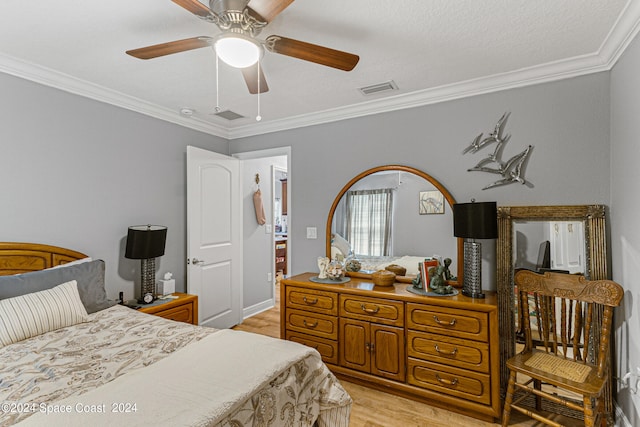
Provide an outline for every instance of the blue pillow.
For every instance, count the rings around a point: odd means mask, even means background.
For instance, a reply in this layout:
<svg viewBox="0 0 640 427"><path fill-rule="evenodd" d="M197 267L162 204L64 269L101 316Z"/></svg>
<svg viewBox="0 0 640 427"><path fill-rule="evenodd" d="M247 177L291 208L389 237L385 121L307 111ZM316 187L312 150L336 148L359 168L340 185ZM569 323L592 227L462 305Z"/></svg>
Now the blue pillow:
<svg viewBox="0 0 640 427"><path fill-rule="evenodd" d="M116 304L117 302L107 299L105 288L105 264L103 260L94 260L94 261L48 269L11 276L0 276L0 300L49 289L72 280L76 280L80 298L86 310L90 314L108 308Z"/></svg>

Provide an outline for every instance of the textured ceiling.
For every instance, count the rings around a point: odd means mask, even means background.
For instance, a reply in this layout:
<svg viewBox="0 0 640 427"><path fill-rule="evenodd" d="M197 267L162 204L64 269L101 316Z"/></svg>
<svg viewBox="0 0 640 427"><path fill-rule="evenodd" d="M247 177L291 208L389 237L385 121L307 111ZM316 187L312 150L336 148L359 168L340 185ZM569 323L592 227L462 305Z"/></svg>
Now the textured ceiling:
<svg viewBox="0 0 640 427"><path fill-rule="evenodd" d="M220 63L218 87L216 91L216 61L212 49L204 48L145 61L126 56L125 50L196 36L219 34L216 25L202 21L169 0L120 0L100 1L61 0L41 2L36 7L21 0L1 0L0 5L0 71L12 74L230 139L418 105L610 69L638 29L640 18L640 2L631 0L412 0L390 1L362 0L296 0L261 32L260 39L275 34L358 54L361 60L353 71L346 72L267 52L261 62L270 90L260 96L260 123L254 119L258 113L258 96L249 94L240 72ZM398 90L365 96L357 88L392 80L398 85ZM246 117L232 121L213 115L217 106ZM180 110L186 107L195 111L191 117L181 116Z"/></svg>

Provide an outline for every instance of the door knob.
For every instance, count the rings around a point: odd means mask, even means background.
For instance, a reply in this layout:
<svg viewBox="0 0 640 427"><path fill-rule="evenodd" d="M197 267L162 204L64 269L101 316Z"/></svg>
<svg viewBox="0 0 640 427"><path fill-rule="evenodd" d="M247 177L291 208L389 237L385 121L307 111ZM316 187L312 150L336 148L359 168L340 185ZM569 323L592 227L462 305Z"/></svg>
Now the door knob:
<svg viewBox="0 0 640 427"><path fill-rule="evenodd" d="M206 261L203 260L200 260L194 257L191 261L192 264L195 265L202 264Z"/></svg>

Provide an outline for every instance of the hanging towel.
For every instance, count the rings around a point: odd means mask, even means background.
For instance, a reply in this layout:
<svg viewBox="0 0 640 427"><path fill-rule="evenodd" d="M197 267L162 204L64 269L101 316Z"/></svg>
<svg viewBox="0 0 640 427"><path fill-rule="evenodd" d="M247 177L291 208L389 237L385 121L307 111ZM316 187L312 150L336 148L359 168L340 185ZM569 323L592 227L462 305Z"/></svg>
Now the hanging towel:
<svg viewBox="0 0 640 427"><path fill-rule="evenodd" d="M259 225L264 225L266 222L266 218L265 214L261 195L261 191L259 189L253 194L253 199L257 221Z"/></svg>

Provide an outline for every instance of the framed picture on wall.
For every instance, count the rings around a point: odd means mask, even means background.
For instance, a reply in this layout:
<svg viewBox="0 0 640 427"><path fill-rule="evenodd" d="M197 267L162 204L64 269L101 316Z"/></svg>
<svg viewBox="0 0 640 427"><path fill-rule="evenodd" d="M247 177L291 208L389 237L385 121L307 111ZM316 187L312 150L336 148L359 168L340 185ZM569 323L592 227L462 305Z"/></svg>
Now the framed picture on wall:
<svg viewBox="0 0 640 427"><path fill-rule="evenodd" d="M444 214L444 198L443 194L439 191L421 191L419 194L419 215L438 214Z"/></svg>

